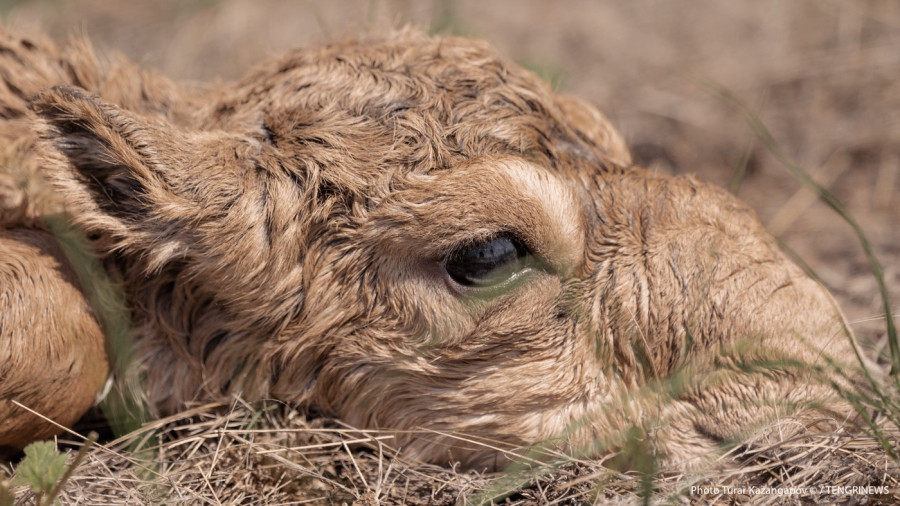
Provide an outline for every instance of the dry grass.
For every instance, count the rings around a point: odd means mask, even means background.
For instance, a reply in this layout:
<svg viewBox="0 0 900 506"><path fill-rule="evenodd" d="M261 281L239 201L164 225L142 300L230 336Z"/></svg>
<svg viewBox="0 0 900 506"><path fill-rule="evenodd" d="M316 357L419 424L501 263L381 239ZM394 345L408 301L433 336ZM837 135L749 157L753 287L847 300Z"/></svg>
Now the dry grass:
<svg viewBox="0 0 900 506"><path fill-rule="evenodd" d="M126 436L95 448L71 479L61 497L64 502L95 504L157 504L162 502L228 504L374 503L389 499L409 504L453 503L457 498L482 490L488 479L475 473L464 474L440 467L404 461L390 445L390 436L348 429L326 419L307 419L292 409L275 404L259 408L236 404L229 407L208 404L150 424ZM21 499L26 500L29 493L23 490Z"/></svg>
<svg viewBox="0 0 900 506"><path fill-rule="evenodd" d="M535 0L473 1L344 0L332 2L218 1L112 3L90 0L74 4L54 2L0 2L7 23L50 31L58 36L84 30L102 47L121 49L134 59L186 80L238 76L257 59L292 47L408 23L445 28L490 40L506 53L553 79L565 90L599 105L625 132L639 162L669 173L693 172L732 189L752 205L774 233L809 264L835 294L866 349L887 364L888 337L878 285L852 230L787 172L732 104L709 91L712 86L729 90L767 125L786 155L844 203L870 239L884 269L882 280L891 299L900 301L900 201L900 51L900 4L892 0L767 0L725 3L709 0L606 2L579 0L556 4ZM328 419L309 419L283 405L200 407L93 448L60 497L66 504L304 504L465 504L494 499L510 504L633 503L842 503L895 504L900 502L900 467L883 446L900 447L900 433L886 418L900 419L900 394L890 390L881 402L883 438L829 421L787 419L777 423L792 436L778 443L753 436L724 455L716 465L695 475L618 473L601 460L568 460L506 476L463 472L406 461L382 434L349 430ZM888 486L890 493L868 495L821 487ZM814 494L787 496L761 492L815 487ZM812 423L827 424L815 435L797 430ZM28 502L28 492L17 488L18 500Z"/></svg>
<svg viewBox="0 0 900 506"><path fill-rule="evenodd" d="M859 502L866 498L870 504L895 504L900 497L900 463L889 458L878 440L830 420L788 419L776 422L783 434L796 434L773 443L766 437L753 437L726 454L708 470L691 475L662 473L649 480L637 473L620 473L603 466L605 461L568 459L548 466L532 466L515 474L491 475L459 471L405 460L391 445L390 436L347 429L328 419L308 419L285 406L252 407L239 403L229 407L206 405L149 425L123 438L95 447L64 488L60 499L66 504L424 504L475 504L494 499L509 504L683 502L721 503L750 502L757 504ZM886 487L865 495L825 487ZM900 431L888 430L887 443L900 446ZM20 488L18 501L29 502L30 492ZM792 489L806 492L789 497L781 494ZM819 423L815 436L804 429Z"/></svg>

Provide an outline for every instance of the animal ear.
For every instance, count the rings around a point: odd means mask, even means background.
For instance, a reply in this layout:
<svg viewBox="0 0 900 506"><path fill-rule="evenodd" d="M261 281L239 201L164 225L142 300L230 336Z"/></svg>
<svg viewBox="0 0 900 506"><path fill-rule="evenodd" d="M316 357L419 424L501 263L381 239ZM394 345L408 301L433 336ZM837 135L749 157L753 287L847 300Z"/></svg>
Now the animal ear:
<svg viewBox="0 0 900 506"><path fill-rule="evenodd" d="M30 107L42 121L38 127L45 150L48 174L80 214L103 215L107 228L120 228L145 216L151 203L171 200L171 183L166 175L171 172L172 160L182 158L189 150L184 139L172 125L128 112L74 87L58 86L41 93L31 101Z"/></svg>
<svg viewBox="0 0 900 506"><path fill-rule="evenodd" d="M613 162L627 167L632 164L631 154L623 137L605 116L593 106L573 96L560 94L556 96L555 101L556 105L576 129L581 137L603 151Z"/></svg>

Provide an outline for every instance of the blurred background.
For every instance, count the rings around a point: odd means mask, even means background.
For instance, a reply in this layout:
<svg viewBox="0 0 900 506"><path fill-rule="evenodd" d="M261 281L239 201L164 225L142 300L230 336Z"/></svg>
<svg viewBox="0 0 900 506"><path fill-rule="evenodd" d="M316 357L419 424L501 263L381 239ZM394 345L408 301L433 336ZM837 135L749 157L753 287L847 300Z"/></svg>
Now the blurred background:
<svg viewBox="0 0 900 506"><path fill-rule="evenodd" d="M874 347L885 346L884 314L876 283L862 249L849 226L792 177L772 151L781 151L844 202L875 245L897 308L900 303L900 66L900 2L893 0L758 0L751 2L725 2L714 0L344 0L318 1L254 0L110 1L0 0L0 14L6 27L28 34L47 33L60 41L72 35L87 35L102 53L122 52L134 61L180 80L234 79L258 62L297 46L323 43L350 36L380 34L408 24L436 34L452 34L487 39L505 55L541 75L562 92L575 94L599 107L622 130L640 164L671 174L690 173L731 189L756 209L763 223L816 271L838 298L858 334ZM734 102L722 94L731 94L771 131L775 143L760 139Z"/></svg>

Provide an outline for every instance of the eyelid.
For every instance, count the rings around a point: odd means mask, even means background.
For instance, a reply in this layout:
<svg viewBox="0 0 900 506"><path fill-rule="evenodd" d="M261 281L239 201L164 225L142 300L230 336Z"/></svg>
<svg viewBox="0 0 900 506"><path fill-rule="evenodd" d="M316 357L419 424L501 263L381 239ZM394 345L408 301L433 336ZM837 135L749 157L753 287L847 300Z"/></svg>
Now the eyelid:
<svg viewBox="0 0 900 506"><path fill-rule="evenodd" d="M509 228L502 228L494 231L482 231L478 233L457 242L455 247L450 249L451 253L445 256L449 257L455 252L479 243L488 242L500 238L506 238L513 242L517 246L522 247L532 254L535 250L527 239L525 234L521 234L514 230Z"/></svg>
<svg viewBox="0 0 900 506"><path fill-rule="evenodd" d="M415 254L421 258L440 263L452 249L466 242L472 242L505 232L514 232L532 252L552 267L552 271L564 275L575 272L584 261L586 229L585 207L579 199L581 194L577 187L553 173L520 158L506 155L497 157L486 155L454 166L452 170L406 178L391 187L390 193L382 198L366 218L364 234L377 238L382 249L401 255Z"/></svg>

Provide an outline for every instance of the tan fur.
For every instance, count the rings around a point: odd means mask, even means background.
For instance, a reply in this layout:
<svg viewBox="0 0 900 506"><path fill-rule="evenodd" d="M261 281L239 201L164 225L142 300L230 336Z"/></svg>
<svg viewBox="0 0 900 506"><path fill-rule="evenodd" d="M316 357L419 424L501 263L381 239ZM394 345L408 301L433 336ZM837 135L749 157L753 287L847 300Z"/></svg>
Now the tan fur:
<svg viewBox="0 0 900 506"><path fill-rule="evenodd" d="M59 432L56 427L25 413L11 402L17 401L63 425L71 425L91 406L98 391L107 379L108 367L105 355L103 334L79 289L74 274L67 265L64 255L51 234L34 230L15 229L0 232L0 307L3 311L0 339L0 395L0 446L18 446L27 441L49 437Z"/></svg>
<svg viewBox="0 0 900 506"><path fill-rule="evenodd" d="M520 447L554 438L564 450L604 443L609 451L624 443L615 435L638 423L668 462L684 463L765 418L798 410L791 402L829 401L830 390L811 379L810 368L777 364L754 370L755 361L791 361L823 365L823 351L843 360L852 356L840 313L827 292L786 259L749 209L723 190L688 177L668 177L633 167L624 141L599 112L574 98L555 94L534 76L501 59L483 43L404 32L386 40L343 43L293 52L261 66L241 82L205 88L182 88L120 60L102 63L83 42L61 49L5 36L0 54L0 133L17 161L0 192L7 223L0 246L21 247L42 234L35 224L46 210L54 198L29 189L37 173L52 181L76 225L85 233L128 300L148 400L158 415L173 412L192 402L242 395L249 399L274 398L341 419L357 427L397 429L397 441L410 455L441 463L453 458L471 466L500 467L500 453L454 438L459 433ZM53 298L51 288L30 287L30 278L61 262L58 254L42 257L0 257L0 267L21 264L18 275L0 277L7 306L0 315L0 343L18 350L11 361L34 388L55 380L42 373L56 361L29 349L41 341L104 364L95 327L90 347L79 348L63 333L38 334L16 314L45 305L41 318L95 324L82 298ZM444 267L452 253L501 234L512 235L538 260L499 286L477 289L453 282ZM46 406L0 375L0 399L19 398L25 405ZM689 381L668 400L656 387L677 371L690 371ZM50 415L70 424L87 405L82 402ZM21 445L29 440L14 432L4 443ZM19 424L24 414L12 410L2 416ZM61 406L67 394L43 389ZM65 270L57 267L51 280L61 284Z"/></svg>

